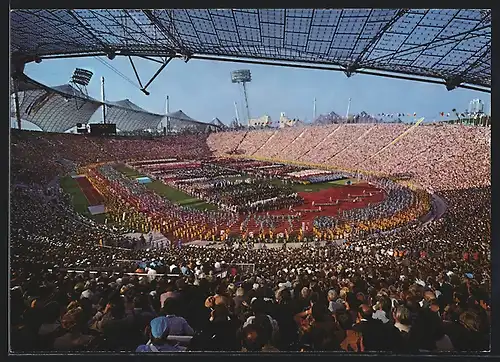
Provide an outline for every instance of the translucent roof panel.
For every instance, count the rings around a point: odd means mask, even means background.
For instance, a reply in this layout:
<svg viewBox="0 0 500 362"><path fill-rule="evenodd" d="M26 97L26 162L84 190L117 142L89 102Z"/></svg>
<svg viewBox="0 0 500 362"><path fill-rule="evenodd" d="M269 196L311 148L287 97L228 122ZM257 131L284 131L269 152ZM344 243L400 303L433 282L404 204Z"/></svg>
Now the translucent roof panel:
<svg viewBox="0 0 500 362"><path fill-rule="evenodd" d="M95 112L101 107L103 103L85 94L71 85L67 84L53 87L49 87L24 76L18 82L20 111L21 119L29 121L37 125L43 130L49 132L64 132L73 127L78 123L87 123ZM150 128L156 129L164 116L146 111L128 100L113 102L106 102L106 117L108 122L116 124L118 129L126 131L142 130ZM11 116L16 117L15 110L14 95L11 87Z"/></svg>
<svg viewBox="0 0 500 362"><path fill-rule="evenodd" d="M132 131L150 129L156 129L160 123L163 117L162 115L158 115L143 111L139 111L129 108L124 108L107 105L106 119L108 123L116 123L118 129L125 131Z"/></svg>
<svg viewBox="0 0 500 362"><path fill-rule="evenodd" d="M29 121L35 124L45 131L50 132L64 132L73 127L78 123L87 123L95 112L104 104L68 84L50 88L25 76L17 82L21 119ZM162 122L166 126L168 116L172 131L190 130L200 132L213 131L218 130L218 126L197 121L188 116L181 110L165 115L157 114L146 111L129 100L125 99L120 101L106 101L106 118L107 122L116 124L118 129L125 131L132 131L158 128ZM11 87L11 117L16 117L13 87Z"/></svg>
<svg viewBox="0 0 500 362"><path fill-rule="evenodd" d="M87 123L91 117L99 107L100 104L89 99L84 99L77 97L70 97L49 88L43 89L29 90L18 92L19 99L21 119L29 121L38 126L44 131L51 132L64 132L73 127L78 123ZM12 94L11 109L11 117L16 117L15 104Z"/></svg>
<svg viewBox="0 0 500 362"><path fill-rule="evenodd" d="M196 55L262 59L313 63L335 66L349 74L360 69L391 72L443 79L460 79L460 82L486 87L491 87L491 11L485 9L220 9L128 10L97 9L93 10L59 10L12 10L11 15L11 52L30 58L80 54L100 54L114 51L118 54L162 56L175 55L192 56Z"/></svg>
<svg viewBox="0 0 500 362"><path fill-rule="evenodd" d="M192 121L183 119L169 118L170 126L170 131L175 132L191 131L192 132L203 132L203 133L211 131L216 131L220 129L217 125L210 124L197 121ZM167 119L164 119L163 124L166 128L167 123Z"/></svg>

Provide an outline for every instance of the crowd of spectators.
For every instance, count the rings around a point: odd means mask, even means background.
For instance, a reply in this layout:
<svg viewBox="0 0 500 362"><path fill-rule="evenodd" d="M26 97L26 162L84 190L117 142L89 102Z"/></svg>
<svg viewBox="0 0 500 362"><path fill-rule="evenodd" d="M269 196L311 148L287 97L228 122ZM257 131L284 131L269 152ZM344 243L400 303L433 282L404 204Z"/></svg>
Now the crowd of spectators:
<svg viewBox="0 0 500 362"><path fill-rule="evenodd" d="M29 184L34 182L45 185L59 175L75 170L80 166L92 163L120 160L124 161L143 160L155 158L173 157L191 159L201 159L210 155L206 139L208 135L185 135L180 137L168 136L151 140L134 139L115 137L102 138L85 135L48 133L13 130L11 132L11 168L14 182ZM41 168L45 172L38 172Z"/></svg>
<svg viewBox="0 0 500 362"><path fill-rule="evenodd" d="M99 245L122 245L123 233L111 227L94 223L70 210L67 198L56 188L49 188L52 180L78 166L101 161L175 157L177 152L187 158L210 157L209 146L222 153L239 141L229 133L212 134L208 139L168 140L142 141L136 144L129 141L71 135L52 135L30 132L13 132L11 152L10 281L10 348L16 352L51 351L67 352L92 351L125 351L141 353L171 351L323 351L422 353L446 351L484 351L489 349L491 278L491 205L489 129L461 126L430 126L417 128L375 156L360 149L361 154L374 159L363 166L378 172L411 172L424 187L431 188L445 200L448 208L442 218L420 227L409 227L390 233L320 247L303 242L302 248L256 249L247 246L219 248L170 246L167 250L103 247ZM367 131L359 124L354 138L349 132L282 130L273 139L290 143L271 146L269 155L285 149L300 135L301 141L310 133L323 134L329 141L307 153L312 163L335 159L330 149L337 134L357 139ZM238 263L254 264L251 270L239 268ZM258 151L265 154L271 139ZM84 270L80 275L65 269ZM367 144L373 131L365 134Z"/></svg>
<svg viewBox="0 0 500 362"><path fill-rule="evenodd" d="M246 135L245 142L259 144L258 152L247 153L245 148L240 148L244 155L317 164L324 163L341 169L370 171L383 174L402 173L411 173L415 175L415 181L432 190L481 187L489 185L491 176L491 128L460 125L430 125L425 127L394 124L342 124L324 126L304 127L298 136L298 129L288 128L277 131L282 141L290 143L286 148L280 145L275 145L278 141L277 137L270 138L262 144L262 134L269 131L251 131ZM225 155L227 150L237 148L244 132L233 133L215 133L210 135L207 141L211 150L217 155ZM273 157L275 149L284 150L282 154Z"/></svg>
<svg viewBox="0 0 500 362"><path fill-rule="evenodd" d="M411 127L408 125L402 125L394 124L388 127L384 125L374 124L366 130L362 136L354 140L348 147L338 153L328 161L333 164L341 168L349 169L353 169L360 163L366 160L368 154L371 156L389 144Z"/></svg>
<svg viewBox="0 0 500 362"><path fill-rule="evenodd" d="M456 208L442 221L428 227L339 246L317 247L306 245L299 252L295 249L268 249L187 247L164 250L113 250L93 247L84 240L70 239L65 246L34 238L23 238L30 253L26 253L14 244L17 256L12 268L11 293L11 340L14 351L81 351L92 350L141 352L197 350L246 351L389 351L403 353L450 351L481 351L489 349L490 275L489 245L476 234L458 239L448 228L456 226ZM109 276L85 272L80 275L62 270L61 263L76 269L95 270L98 266L119 273ZM251 273L238 270L237 263L253 263L256 269ZM141 271L143 262L117 262L122 259L152 261ZM475 198L488 197L484 190L466 195ZM148 271L144 276L128 276L123 272ZM62 239L58 232L49 237L53 242ZM485 235L484 223L474 231ZM483 215L474 216L468 210L473 222ZM466 226L454 232L468 232Z"/></svg>
<svg viewBox="0 0 500 362"><path fill-rule="evenodd" d="M352 220L369 220L389 216L406 209L412 204L415 193L408 189L408 188L386 179L378 179L377 182L379 187L384 190L387 194L386 198L382 202L367 206L367 207L357 209L343 210L343 217Z"/></svg>
<svg viewBox="0 0 500 362"><path fill-rule="evenodd" d="M293 128L288 128L286 132L281 132L281 130L276 130L271 137L267 140L265 144L254 153L254 155L259 156L271 158L282 158L286 151L284 151L303 131L303 129L299 127L291 127Z"/></svg>

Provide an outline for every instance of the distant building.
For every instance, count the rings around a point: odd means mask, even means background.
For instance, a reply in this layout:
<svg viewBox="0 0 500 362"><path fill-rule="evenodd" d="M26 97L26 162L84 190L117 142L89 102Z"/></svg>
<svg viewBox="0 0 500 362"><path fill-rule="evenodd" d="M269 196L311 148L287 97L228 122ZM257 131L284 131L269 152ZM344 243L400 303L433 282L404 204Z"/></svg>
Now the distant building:
<svg viewBox="0 0 500 362"><path fill-rule="evenodd" d="M256 119L250 119L249 121L249 125L252 127L264 127L271 126L272 122L271 117L267 115L265 115Z"/></svg>
<svg viewBox="0 0 500 362"><path fill-rule="evenodd" d="M279 122L279 128L290 127L294 126L297 122L298 121L294 119L292 120L287 117L286 116L284 112L281 112Z"/></svg>
<svg viewBox="0 0 500 362"><path fill-rule="evenodd" d="M484 113L484 103L479 99L473 99L469 104L468 112L473 114L476 113Z"/></svg>

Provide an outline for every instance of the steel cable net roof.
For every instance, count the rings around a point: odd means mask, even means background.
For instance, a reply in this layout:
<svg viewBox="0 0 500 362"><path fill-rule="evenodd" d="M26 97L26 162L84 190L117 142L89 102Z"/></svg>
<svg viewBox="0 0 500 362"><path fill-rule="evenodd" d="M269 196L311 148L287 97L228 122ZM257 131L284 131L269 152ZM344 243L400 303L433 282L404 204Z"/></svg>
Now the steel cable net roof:
<svg viewBox="0 0 500 362"><path fill-rule="evenodd" d="M73 127L78 123L87 123L92 116L100 106L100 103L89 98L74 88L68 85L51 88L45 87L36 87L29 83L20 85L18 93L21 119L29 121L38 126L44 131L51 132L64 132ZM12 99L11 106L11 117L16 117L15 103Z"/></svg>
<svg viewBox="0 0 500 362"><path fill-rule="evenodd" d="M443 79L459 79L463 83L487 87L491 87L491 10L475 9L234 9L107 10L12 10L11 15L11 51L27 57L46 57L72 54L113 52L130 55L189 56L202 55L265 59L333 65L349 73L361 69L370 69Z"/></svg>

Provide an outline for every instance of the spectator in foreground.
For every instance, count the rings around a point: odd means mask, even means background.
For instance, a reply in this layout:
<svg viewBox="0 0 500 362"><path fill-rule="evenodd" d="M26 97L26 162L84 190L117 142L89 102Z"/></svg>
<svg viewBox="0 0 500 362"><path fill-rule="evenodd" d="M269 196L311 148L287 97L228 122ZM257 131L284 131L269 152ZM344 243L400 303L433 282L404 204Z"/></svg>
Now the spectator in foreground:
<svg viewBox="0 0 500 362"><path fill-rule="evenodd" d="M190 350L209 351L238 351L240 348L240 344L237 338L237 332L239 325L238 321L231 318L227 308L224 304L214 305L210 315L210 321L199 335L195 336L190 346Z"/></svg>
<svg viewBox="0 0 500 362"><path fill-rule="evenodd" d="M63 317L61 323L63 329L67 331L65 334L55 339L53 348L58 351L66 351L70 352L92 350L94 339L93 335L84 334L86 327L86 321L84 317L83 309L80 307L74 307L67 312Z"/></svg>
<svg viewBox="0 0 500 362"><path fill-rule="evenodd" d="M271 323L267 317L263 315L260 315L255 318L254 322L245 326L242 331L242 352L276 352L280 350L273 346L271 341L272 337L272 327Z"/></svg>
<svg viewBox="0 0 500 362"><path fill-rule="evenodd" d="M183 317L177 316L178 306L179 301L174 298L168 298L164 303L161 313L163 315L168 319L169 323L169 331L171 335L182 336L191 336L195 333L193 329Z"/></svg>
<svg viewBox="0 0 500 362"><path fill-rule="evenodd" d="M184 351L184 348L167 340L169 333L169 322L168 318L164 317L157 317L150 322L150 340L146 344L137 346L136 352L175 352Z"/></svg>

